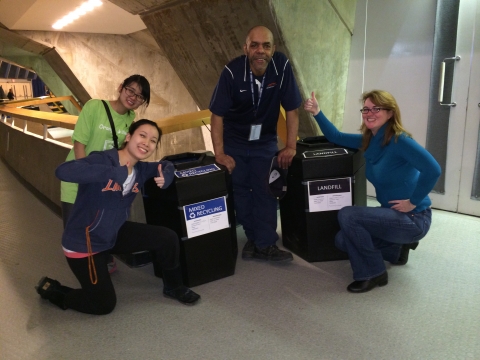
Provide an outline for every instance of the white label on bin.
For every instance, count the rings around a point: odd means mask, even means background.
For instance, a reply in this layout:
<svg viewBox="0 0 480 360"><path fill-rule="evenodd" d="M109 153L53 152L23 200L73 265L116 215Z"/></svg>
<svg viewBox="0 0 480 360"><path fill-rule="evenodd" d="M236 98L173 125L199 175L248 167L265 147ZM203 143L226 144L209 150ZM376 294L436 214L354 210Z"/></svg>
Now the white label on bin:
<svg viewBox="0 0 480 360"><path fill-rule="evenodd" d="M190 238L206 234L229 227L226 197L222 197L189 205L183 207L188 238Z"/></svg>
<svg viewBox="0 0 480 360"><path fill-rule="evenodd" d="M177 171L174 173L176 177L181 178L195 176L201 175L212 172L220 170L220 168L215 164L211 164L209 165L201 166L183 170Z"/></svg>
<svg viewBox="0 0 480 360"><path fill-rule="evenodd" d="M313 151L307 151L303 152L303 157L306 158L326 157L342 155L347 155L348 153L349 152L345 149L341 148L335 148L331 149L321 149Z"/></svg>
<svg viewBox="0 0 480 360"><path fill-rule="evenodd" d="M337 179L332 179L311 181L307 181L309 206L309 212L315 212L339 210L345 206L352 206L352 199L351 178L339 178Z"/></svg>

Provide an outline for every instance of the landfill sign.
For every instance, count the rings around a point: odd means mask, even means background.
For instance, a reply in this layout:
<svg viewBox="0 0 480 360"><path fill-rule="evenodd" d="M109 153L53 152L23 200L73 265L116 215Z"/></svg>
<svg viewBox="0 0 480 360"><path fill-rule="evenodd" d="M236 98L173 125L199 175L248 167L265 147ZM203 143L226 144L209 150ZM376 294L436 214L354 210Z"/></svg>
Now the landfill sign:
<svg viewBox="0 0 480 360"><path fill-rule="evenodd" d="M307 181L309 206L309 212L316 212L338 210L345 206L352 206L352 199L351 178L340 178L336 179Z"/></svg>

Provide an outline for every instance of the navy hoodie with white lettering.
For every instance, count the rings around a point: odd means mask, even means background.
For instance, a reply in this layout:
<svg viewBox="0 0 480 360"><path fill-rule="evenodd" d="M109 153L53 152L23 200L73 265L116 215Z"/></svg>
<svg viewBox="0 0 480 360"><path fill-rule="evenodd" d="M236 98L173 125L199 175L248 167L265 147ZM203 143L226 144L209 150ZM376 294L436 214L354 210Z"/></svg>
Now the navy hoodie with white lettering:
<svg viewBox="0 0 480 360"><path fill-rule="evenodd" d="M78 193L63 234L62 244L65 249L76 252L85 253L95 253L111 249L115 244L119 229L129 217L130 207L136 195L146 180L158 176L158 164L162 164L162 170L165 181L163 188L169 187L174 178L174 166L170 161L150 162L137 162L135 166L135 182L130 192L123 196L123 185L128 175L128 170L126 166L120 166L118 150L112 149L107 151L93 152L84 158L63 163L56 170L56 175L60 180L79 184ZM91 249L87 249L87 231L90 239Z"/></svg>

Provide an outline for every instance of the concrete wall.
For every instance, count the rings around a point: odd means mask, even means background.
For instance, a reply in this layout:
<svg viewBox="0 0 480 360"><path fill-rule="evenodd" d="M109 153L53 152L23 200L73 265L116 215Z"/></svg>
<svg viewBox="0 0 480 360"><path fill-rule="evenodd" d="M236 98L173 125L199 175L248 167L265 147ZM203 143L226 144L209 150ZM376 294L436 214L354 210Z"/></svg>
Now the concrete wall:
<svg viewBox="0 0 480 360"><path fill-rule="evenodd" d="M54 48L93 98L115 98L118 85L124 78L135 72L144 74L153 85L152 103L146 111L139 113L139 117L158 118L194 111L197 105L202 109L207 108L214 86L223 67L230 59L241 54L246 32L252 25L263 24L273 30L278 50L286 53L291 60L303 97L307 97L312 90L319 94L320 105L338 127L342 127L351 38L354 21L356 0L301 0L293 1L271 0L246 0L241 3L231 0L193 0L189 1L152 1L150 10L145 2L141 16L149 29L130 35L109 35L49 32L21 31L21 35L49 47ZM166 136L162 144L161 153L169 154L174 152L204 149L205 145L199 128L184 133ZM309 116L301 110L299 135L303 137L318 134L319 130ZM46 82L49 86L51 76L47 76Z"/></svg>
<svg viewBox="0 0 480 360"><path fill-rule="evenodd" d="M168 62L158 48L153 48L129 36L120 35L55 32L20 31L19 33L42 44L55 48L76 76L85 87L92 98L101 98L116 99L118 95L117 89L123 80L130 75L138 73L143 75L150 81L152 94L150 106L143 112L139 111L143 116L150 118L159 118L196 110L196 105L193 101Z"/></svg>
<svg viewBox="0 0 480 360"><path fill-rule="evenodd" d="M147 30L129 35L111 35L56 32L26 31L18 32L23 36L55 49L86 89L92 98L113 99L118 98L118 87L124 79L133 74L140 74L145 76L151 84L151 99L150 104L147 108L143 106L138 109L136 119L144 118L159 119L169 116L197 111L197 106L170 64ZM206 149L201 129L192 129L173 134L165 135L162 140L159 156L186 151ZM44 80L49 86L56 76L48 75Z"/></svg>
<svg viewBox="0 0 480 360"><path fill-rule="evenodd" d="M137 118L146 118L157 119L173 115L196 111L197 106L149 33L145 31L126 36L23 31L15 35L17 43L9 44L7 34L0 39L0 49L4 57L34 70L57 96L73 94L42 54L55 46L55 53L68 65L74 77L79 80L93 98L115 99L118 95L117 90L121 82L131 74L139 73L147 77L151 85L151 102L149 107L137 112ZM69 149L60 146L26 134L0 122L0 156L24 179L56 205L60 206L60 183L54 174L55 168L65 160ZM167 155L189 151L205 149L202 130L198 128L165 135L157 152L157 159ZM27 51L16 47L22 36L28 39L33 51Z"/></svg>
<svg viewBox="0 0 480 360"><path fill-rule="evenodd" d="M57 166L63 162L67 155L69 150L58 145L33 136L28 135L0 121L0 156L25 180L56 205L60 206L60 181L56 178L54 173Z"/></svg>
<svg viewBox="0 0 480 360"><path fill-rule="evenodd" d="M262 24L268 26L274 34L278 50L286 53L291 60L303 97L313 90L319 93L322 107L337 126L341 128L345 98L347 74L356 0L299 0L293 1L271 0L247 0L240 2L232 0L193 0L189 1L150 1L153 8L143 7L146 11L140 15L150 30L125 36L52 32L22 31L21 35L55 50L92 97L114 99L117 95L116 90L123 79L136 72L147 77L152 85L152 104L137 116L155 119L195 111L197 107L206 108L221 70L230 59L243 53L242 48L247 30L254 25ZM20 174L54 202L58 202L59 186L53 175L54 168L66 157L65 149L58 151L59 146L6 129L3 123L0 141L1 154ZM164 136L159 156L193 150L206 149L200 128ZM37 70L47 85L55 91L51 84L57 80L54 71L41 56L30 56L17 49L8 58ZM319 134L309 115L301 112L299 136L308 136ZM5 153L7 133L16 138L13 150L19 154ZM1 45L3 53L9 51L4 42L9 36L3 36ZM47 158L49 166L41 166ZM32 156L32 149L41 149Z"/></svg>
<svg viewBox="0 0 480 360"><path fill-rule="evenodd" d="M285 53L292 61L293 69L304 97L312 90L318 91L322 89L322 105L329 113L334 123L341 127L345 97L351 37L355 14L356 0L298 0L294 1L274 0L191 0L167 2L157 1L150 2L152 7L139 14L192 96L203 110L207 108L214 88L221 72L228 61L243 53L243 46L248 28L260 24L268 27L273 32L277 50ZM318 134L319 130L308 115L302 110L300 114L300 126L299 133L300 137ZM138 1L131 3L131 7L123 1L115 1L118 5L134 11L139 11Z"/></svg>
<svg viewBox="0 0 480 360"><path fill-rule="evenodd" d="M271 29L279 43L279 50L283 51L282 43L272 17L268 1L248 0L239 1L233 0L193 0L168 2L141 15L142 19L156 41L163 50L178 75L200 108L207 109L215 86L221 72L226 64L235 57L243 54L243 47L247 30L256 24L263 24Z"/></svg>

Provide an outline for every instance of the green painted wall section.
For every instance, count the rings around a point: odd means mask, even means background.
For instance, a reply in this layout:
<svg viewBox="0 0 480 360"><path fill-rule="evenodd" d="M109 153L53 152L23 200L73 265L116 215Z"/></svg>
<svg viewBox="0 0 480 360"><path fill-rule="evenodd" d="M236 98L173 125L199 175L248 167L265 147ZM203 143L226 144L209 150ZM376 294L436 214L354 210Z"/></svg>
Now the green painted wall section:
<svg viewBox="0 0 480 360"><path fill-rule="evenodd" d="M314 0L299 0L293 1L271 0L272 6L280 32L293 64L302 95L304 99L310 96L311 91L322 95L318 99L322 110L338 128L342 128L350 51L351 39L354 22L356 0ZM299 137L308 136L321 133L311 117L301 114Z"/></svg>

